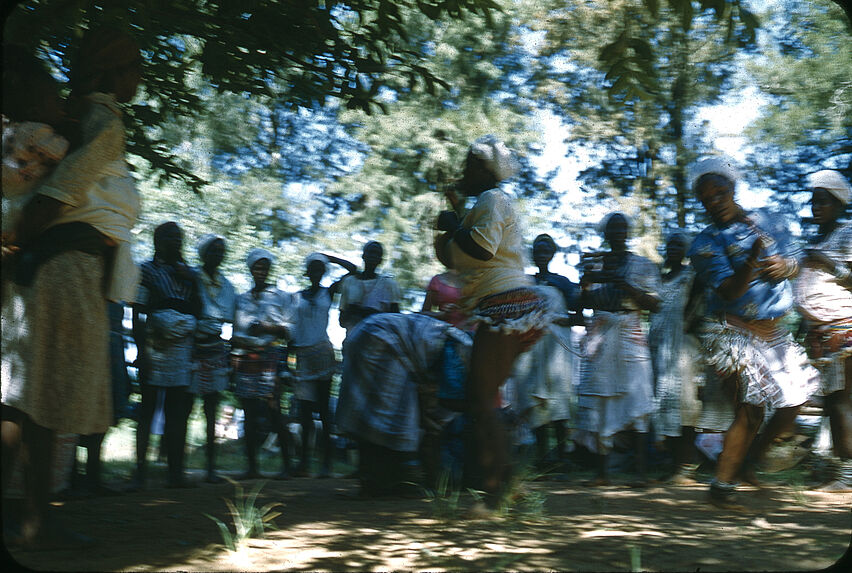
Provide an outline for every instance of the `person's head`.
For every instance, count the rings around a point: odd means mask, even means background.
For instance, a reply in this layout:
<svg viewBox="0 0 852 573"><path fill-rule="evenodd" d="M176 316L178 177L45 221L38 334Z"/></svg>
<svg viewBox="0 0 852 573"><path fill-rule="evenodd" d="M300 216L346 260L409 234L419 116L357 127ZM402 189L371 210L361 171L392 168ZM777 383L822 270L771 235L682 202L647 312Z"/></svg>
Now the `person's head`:
<svg viewBox="0 0 852 573"><path fill-rule="evenodd" d="M666 244L665 266L671 268L681 264L687 252L688 242L686 236L679 232L676 232L669 237Z"/></svg>
<svg viewBox="0 0 852 573"><path fill-rule="evenodd" d="M165 262L173 264L182 260L182 254L183 234L181 229L177 223L173 222L165 222L154 229L154 244L155 254Z"/></svg>
<svg viewBox="0 0 852 573"><path fill-rule="evenodd" d="M540 234L534 239L532 249L532 256L534 264L541 269L546 268L558 250L558 248L553 238L548 234Z"/></svg>
<svg viewBox="0 0 852 573"><path fill-rule="evenodd" d="M736 218L741 210L735 200L734 193L739 174L731 160L723 158L711 158L699 162L694 168L692 188L711 220L717 224L725 224Z"/></svg>
<svg viewBox="0 0 852 573"><path fill-rule="evenodd" d="M814 220L819 226L832 223L839 219L848 206L852 189L849 184L839 172L832 170L822 170L810 175L808 179L808 187L812 190L811 206Z"/></svg>
<svg viewBox="0 0 852 573"><path fill-rule="evenodd" d="M327 258L323 255L319 253L311 253L305 259L306 269L305 275L311 282L312 286L318 286L321 280L325 274L327 269Z"/></svg>
<svg viewBox="0 0 852 573"><path fill-rule="evenodd" d="M604 238L613 251L625 250L629 232L629 224L626 216L618 211L609 215L605 220L603 227Z"/></svg>
<svg viewBox="0 0 852 573"><path fill-rule="evenodd" d="M113 93L119 102L128 102L134 97L142 77L142 59L139 46L129 33L109 26L103 26L87 31L83 37L76 55L71 65L70 76L72 91L81 97L93 92Z"/></svg>
<svg viewBox="0 0 852 573"><path fill-rule="evenodd" d="M367 271L373 271L382 263L384 251L382 244L376 241L370 241L364 246L362 256L364 264L364 269Z"/></svg>
<svg viewBox="0 0 852 573"><path fill-rule="evenodd" d="M197 248L198 255L204 268L211 271L217 269L222 262L226 251L226 245L224 237L214 234L205 234L199 241Z"/></svg>
<svg viewBox="0 0 852 573"><path fill-rule="evenodd" d="M266 284L271 266L275 258L273 254L267 250L262 248L254 248L247 254L247 265L252 276L255 286L262 286Z"/></svg>
<svg viewBox="0 0 852 573"><path fill-rule="evenodd" d="M474 196L493 188L501 181L515 174L519 168L517 160L514 156L512 151L507 148L504 143L491 134L477 140L470 146L466 158L460 188L465 194Z"/></svg>
<svg viewBox="0 0 852 573"><path fill-rule="evenodd" d="M60 95L59 84L46 70L44 64L25 47L13 44L3 46L3 114L13 121L23 122L28 121L44 123L55 126L63 121L65 117L64 105Z"/></svg>

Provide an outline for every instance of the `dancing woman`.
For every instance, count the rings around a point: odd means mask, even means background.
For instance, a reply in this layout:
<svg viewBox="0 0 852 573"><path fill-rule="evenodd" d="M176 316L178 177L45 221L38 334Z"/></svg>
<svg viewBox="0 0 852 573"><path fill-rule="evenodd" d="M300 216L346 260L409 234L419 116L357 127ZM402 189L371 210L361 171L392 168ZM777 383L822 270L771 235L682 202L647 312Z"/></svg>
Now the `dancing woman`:
<svg viewBox="0 0 852 573"><path fill-rule="evenodd" d="M810 175L809 186L812 191L811 207L818 231L802 263L802 270L794 288L798 310L805 319L808 331L806 343L812 362L821 372L821 392L830 423L834 456L838 459L836 472L832 480L820 487L821 491L852 492L852 224L839 222L850 201L850 185L839 172L824 170Z"/></svg>
<svg viewBox="0 0 852 573"><path fill-rule="evenodd" d="M585 271L581 279L581 306L595 310L584 342L584 359L578 395L577 441L598 455L598 475L589 485L604 485L608 483L607 470L608 458L616 432L633 430L639 480L630 485L643 486L647 481L645 458L646 436L654 406L652 364L647 339L641 324L642 311L655 312L659 307L660 278L658 269L651 261L627 251L628 226L627 218L622 213L612 213L604 222L604 237L610 248L603 256L602 269Z"/></svg>
<svg viewBox="0 0 852 573"><path fill-rule="evenodd" d="M486 503L493 506L497 503L509 476L508 443L506 432L495 411L500 388L510 373L516 357L539 338L550 314L546 298L524 272L524 249L520 224L511 197L496 187L497 183L517 172L517 161L503 143L492 136L486 136L470 145L458 190L466 195L476 197L476 203L459 221L455 212L445 211L439 216L438 229L446 232L435 240L439 260L448 261L460 274L462 281L462 308L478 326L474 338L467 389L468 410L472 421L479 486L486 494Z"/></svg>
<svg viewBox="0 0 852 573"><path fill-rule="evenodd" d="M711 289L707 299L707 318L701 338L705 359L718 375L717 383L722 383L736 402L735 419L726 433L715 476L710 487L710 502L722 508L740 509L734 498L736 483L740 478L755 483L754 467L775 437L793 423L799 408L816 389L819 373L807 362L807 356L780 324L781 319L792 309L793 299L789 279L799 271L796 259L786 255L780 236L760 214L747 213L736 201L734 193L738 175L731 162L721 157L699 162L693 175L693 189L712 222L695 239L688 254L700 280ZM776 409L759 439L754 440L762 423L766 406Z"/></svg>

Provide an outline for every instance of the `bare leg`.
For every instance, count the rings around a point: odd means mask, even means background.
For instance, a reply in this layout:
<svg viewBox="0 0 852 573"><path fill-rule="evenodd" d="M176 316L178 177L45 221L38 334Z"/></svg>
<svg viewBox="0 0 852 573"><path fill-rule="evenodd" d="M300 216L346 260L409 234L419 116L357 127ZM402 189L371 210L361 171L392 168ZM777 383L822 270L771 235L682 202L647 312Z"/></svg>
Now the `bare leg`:
<svg viewBox="0 0 852 573"><path fill-rule="evenodd" d="M203 407L206 425L206 442L207 474L206 481L209 483L219 483L223 481L216 473L216 437L215 432L217 412L220 399L220 395L217 391L203 395ZM192 404L190 401L190 409Z"/></svg>
<svg viewBox="0 0 852 573"><path fill-rule="evenodd" d="M47 524L54 443L55 434L52 430L38 425L27 418L23 425L23 442L26 453L24 471L25 485L25 496L21 527L22 537L25 543L33 543L45 535Z"/></svg>
<svg viewBox="0 0 852 573"><path fill-rule="evenodd" d="M243 398L242 402L244 413L244 436L248 465L247 473L243 474L242 479L253 479L261 477L258 468L257 460L258 438L258 422L259 410L262 404L260 399L256 398Z"/></svg>
<svg viewBox="0 0 852 573"><path fill-rule="evenodd" d="M13 469L15 462L22 453L22 427L24 416L19 410L4 405L2 408L2 424L0 427L0 442L2 445L2 490L6 492L10 484Z"/></svg>
<svg viewBox="0 0 852 573"><path fill-rule="evenodd" d="M140 386L141 400L136 431L136 474L132 488L144 488L147 476L147 456L149 444L152 419L157 400L157 393L158 389L143 382Z"/></svg>
<svg viewBox="0 0 852 573"><path fill-rule="evenodd" d="M760 426L763 416L763 408L747 404L738 404L734 421L726 433L723 444L723 449L718 459L716 479L723 482L732 483L738 476L747 452Z"/></svg>
<svg viewBox="0 0 852 573"><path fill-rule="evenodd" d="M332 470L332 453L331 430L331 418L329 410L329 400L331 383L331 379L317 382L317 396L318 400L315 404L318 409L319 414L322 425L322 432L319 441L321 445L323 459L320 473L318 477L329 477Z"/></svg>
<svg viewBox="0 0 852 573"><path fill-rule="evenodd" d="M481 487L486 493L490 504L495 504L505 485L509 472L508 453L508 438L504 427L496 413L497 401L500 388L510 373L513 363L521 351L522 345L519 337L489 331L483 328L477 331L473 344L468 388L469 392L469 407L472 420L476 464L481 474Z"/></svg>
<svg viewBox="0 0 852 573"><path fill-rule="evenodd" d="M311 455L310 448L311 438L315 432L315 425L313 419L313 414L315 403L307 400L299 400L299 415L301 430L301 458L297 472L297 476L302 475L307 475Z"/></svg>
<svg viewBox="0 0 852 573"><path fill-rule="evenodd" d="M834 480L820 489L824 491L830 491L843 492L852 491L852 356L846 360L845 371L845 389L831 394L825 397L825 405L829 416L834 456L839 459L840 465L839 471Z"/></svg>
<svg viewBox="0 0 852 573"><path fill-rule="evenodd" d="M283 415L281 411L280 402L280 393L276 391L273 397L267 400L268 414L273 427L277 433L279 443L282 462L282 467L280 472L276 475L276 479L289 479L290 475L290 456L293 439Z"/></svg>

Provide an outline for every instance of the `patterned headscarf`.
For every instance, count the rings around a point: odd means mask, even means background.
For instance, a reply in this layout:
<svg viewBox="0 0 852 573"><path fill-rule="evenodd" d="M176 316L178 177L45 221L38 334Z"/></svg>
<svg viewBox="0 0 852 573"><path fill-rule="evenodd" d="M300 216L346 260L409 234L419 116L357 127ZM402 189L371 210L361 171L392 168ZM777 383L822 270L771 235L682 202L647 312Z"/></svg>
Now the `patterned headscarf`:
<svg viewBox="0 0 852 573"><path fill-rule="evenodd" d="M202 236L199 240L197 246L197 251L199 258L203 261L205 257L207 251L213 243L217 240L221 240L225 243L225 238L219 234L209 233Z"/></svg>
<svg viewBox="0 0 852 573"><path fill-rule="evenodd" d="M690 186L694 192L696 185L702 175L713 174L717 174L729 180L736 186L737 181L741 178L740 174L734 162L731 158L722 156L718 156L705 159L694 165L691 171L690 178L691 184Z"/></svg>
<svg viewBox="0 0 852 573"><path fill-rule="evenodd" d="M517 173L520 167L519 163L514 154L503 142L493 135L487 135L476 140L469 148L469 153L474 156L483 161L485 168L489 170L498 182L503 180Z"/></svg>
<svg viewBox="0 0 852 573"><path fill-rule="evenodd" d="M808 184L810 189L823 188L839 200L843 205L848 205L850 201L850 194L852 194L852 189L842 174L834 170L821 170L808 176Z"/></svg>
<svg viewBox="0 0 852 573"><path fill-rule="evenodd" d="M253 248L247 255L247 263L249 270L260 260L265 259L269 260L270 264L274 263L276 259L274 255L269 251L265 249L261 248Z"/></svg>

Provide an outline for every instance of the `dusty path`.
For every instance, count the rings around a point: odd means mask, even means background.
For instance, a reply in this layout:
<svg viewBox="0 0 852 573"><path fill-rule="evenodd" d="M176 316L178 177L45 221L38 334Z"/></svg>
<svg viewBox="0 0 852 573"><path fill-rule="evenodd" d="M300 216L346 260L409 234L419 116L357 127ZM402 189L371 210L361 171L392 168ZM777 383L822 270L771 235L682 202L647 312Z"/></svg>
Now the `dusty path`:
<svg viewBox="0 0 852 573"><path fill-rule="evenodd" d="M97 537L101 543L92 549L38 553L14 553L18 562L34 569L66 571L129 571L410 570L541 570L630 571L631 559L644 570L669 571L745 571L816 570L833 564L849 546L852 533L852 494L821 494L787 486L773 486L761 494L752 489L746 500L753 512L745 514L725 514L704 503L705 485L632 490L613 486L591 490L573 482L536 482L528 485L532 503L542 503L543 510L485 521L466 521L451 518L460 514L448 504L424 500L391 500L369 501L341 498L340 494L355 493L354 480L296 479L284 482L269 481L262 488L258 506L273 501L283 502L282 515L274 520L279 529L250 542L237 553L226 551L216 524L202 514L210 513L230 524L223 497L234 498L234 488L230 483L187 490L155 489L140 493L67 502L57 510L71 527Z"/></svg>

